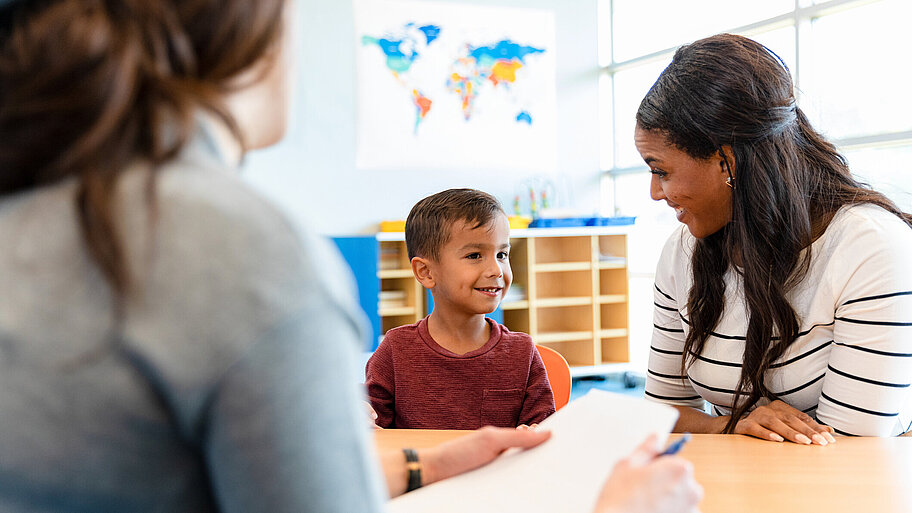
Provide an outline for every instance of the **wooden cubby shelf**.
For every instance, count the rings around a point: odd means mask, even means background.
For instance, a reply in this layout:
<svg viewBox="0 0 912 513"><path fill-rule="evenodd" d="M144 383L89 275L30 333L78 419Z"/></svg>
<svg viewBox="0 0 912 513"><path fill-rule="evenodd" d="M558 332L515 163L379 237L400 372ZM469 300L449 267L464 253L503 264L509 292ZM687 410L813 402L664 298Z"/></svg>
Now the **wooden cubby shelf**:
<svg viewBox="0 0 912 513"><path fill-rule="evenodd" d="M559 352L575 367L629 362L628 314L627 233L629 226L616 227L555 228L514 230L511 234L511 265L513 272L512 292L518 292L513 299L502 303L503 323L511 330L529 333L536 343L545 344ZM426 315L426 292L414 278L407 257L403 234L383 233L377 236L380 246L380 263L377 274L381 284L381 295L402 303L379 308L383 333L399 325L416 322Z"/></svg>

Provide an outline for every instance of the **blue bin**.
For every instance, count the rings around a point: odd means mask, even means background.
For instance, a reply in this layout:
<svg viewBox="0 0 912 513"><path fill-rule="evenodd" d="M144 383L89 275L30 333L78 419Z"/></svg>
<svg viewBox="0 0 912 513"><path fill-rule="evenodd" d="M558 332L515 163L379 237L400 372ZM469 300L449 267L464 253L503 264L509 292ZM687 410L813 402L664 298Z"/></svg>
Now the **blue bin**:
<svg viewBox="0 0 912 513"><path fill-rule="evenodd" d="M586 223L586 226L618 226L634 224L636 217L634 216L627 216L625 217L597 217L589 218Z"/></svg>
<svg viewBox="0 0 912 513"><path fill-rule="evenodd" d="M586 225L588 218L536 218L529 224L529 228L554 228L577 227L587 226Z"/></svg>

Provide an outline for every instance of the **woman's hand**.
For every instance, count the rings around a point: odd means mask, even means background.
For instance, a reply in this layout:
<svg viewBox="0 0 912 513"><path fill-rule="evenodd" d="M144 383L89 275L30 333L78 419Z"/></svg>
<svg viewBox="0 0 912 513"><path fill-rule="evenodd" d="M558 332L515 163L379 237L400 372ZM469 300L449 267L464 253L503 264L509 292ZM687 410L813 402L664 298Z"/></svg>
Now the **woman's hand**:
<svg viewBox="0 0 912 513"><path fill-rule="evenodd" d="M617 463L601 492L594 513L688 513L697 511L696 507L703 495L702 487L694 480L692 464L677 456L662 456L657 458L658 451L656 435L650 435L631 455Z"/></svg>
<svg viewBox="0 0 912 513"><path fill-rule="evenodd" d="M736 424L734 432L738 434L744 434L767 440L781 442L786 440L805 445L811 444L824 445L836 442L833 428L818 423L808 415L780 400L776 400L767 405L758 407Z"/></svg>
<svg viewBox="0 0 912 513"><path fill-rule="evenodd" d="M383 429L375 423L378 419L378 415L372 406L370 402L366 401L362 401L366 408L369 421L369 425L374 429Z"/></svg>

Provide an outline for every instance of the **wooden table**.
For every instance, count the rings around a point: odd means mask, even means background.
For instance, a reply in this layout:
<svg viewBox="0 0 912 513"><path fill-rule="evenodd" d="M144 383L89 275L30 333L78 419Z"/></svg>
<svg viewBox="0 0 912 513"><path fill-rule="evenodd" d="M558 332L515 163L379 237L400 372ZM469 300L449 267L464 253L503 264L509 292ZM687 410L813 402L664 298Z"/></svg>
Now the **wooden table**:
<svg viewBox="0 0 912 513"><path fill-rule="evenodd" d="M839 437L837 443L825 447L769 442L738 435L694 435L679 455L694 463L696 478L704 488L705 496L700 506L702 513L809 513L814 512L837 513L912 513L912 437L886 438L853 438ZM380 449L409 447L426 448L465 435L469 431L381 430L376 432L375 439Z"/></svg>

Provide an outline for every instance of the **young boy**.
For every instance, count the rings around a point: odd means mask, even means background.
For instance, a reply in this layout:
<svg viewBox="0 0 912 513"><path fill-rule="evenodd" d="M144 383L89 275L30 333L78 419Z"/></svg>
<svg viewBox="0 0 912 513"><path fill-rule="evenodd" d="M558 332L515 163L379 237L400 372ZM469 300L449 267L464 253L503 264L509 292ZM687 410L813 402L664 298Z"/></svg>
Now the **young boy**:
<svg viewBox="0 0 912 513"><path fill-rule="evenodd" d="M471 189L450 189L423 199L412 208L405 226L406 244L414 276L434 297L434 310L419 322L390 330L366 365L366 383L372 407L377 413L376 425L383 428L473 429L486 425L514 427L539 423L555 411L552 393L542 361L530 337L524 333L514 332L484 316L495 310L510 286L512 279L509 257L509 222L499 202L489 194Z"/></svg>

